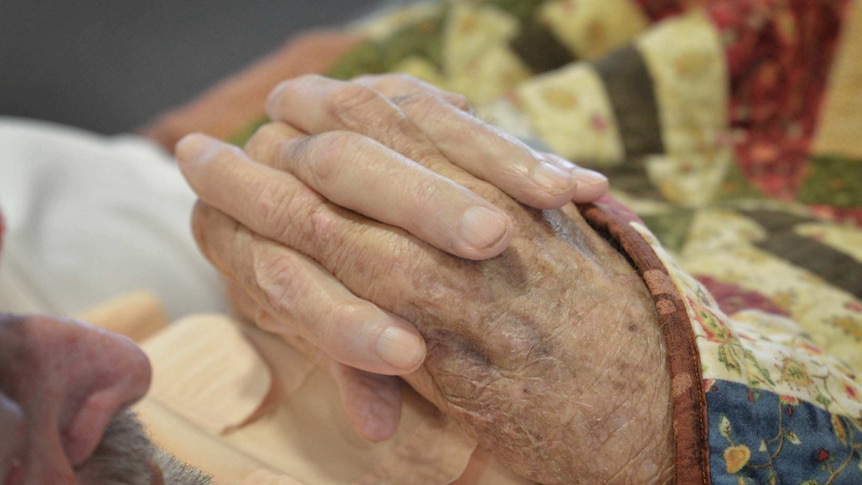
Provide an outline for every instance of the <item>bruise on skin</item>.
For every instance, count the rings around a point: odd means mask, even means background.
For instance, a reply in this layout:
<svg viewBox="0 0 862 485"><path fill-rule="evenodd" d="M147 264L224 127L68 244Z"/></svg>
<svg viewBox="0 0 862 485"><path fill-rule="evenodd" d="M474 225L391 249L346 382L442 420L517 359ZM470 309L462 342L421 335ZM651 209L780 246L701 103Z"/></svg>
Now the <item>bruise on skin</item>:
<svg viewBox="0 0 862 485"><path fill-rule="evenodd" d="M498 457L510 463L534 463L536 453L544 456L543 467L553 462L547 451L559 448L567 421L571 419L566 411L571 403L570 398L554 389L556 383L571 379L570 371L561 360L552 356L553 345L540 336L543 332L536 323L527 324L518 317L502 319L498 324L502 327L511 326L517 336L507 336L501 339L509 344L510 352L501 352L491 343L493 357L486 348L448 330L434 329L423 332L428 348L425 368L431 376L439 400L443 400L443 409L462 423L466 429L479 438L483 446L494 451ZM555 403L549 406L536 406L537 400L546 404ZM513 344L521 350L511 350Z"/></svg>
<svg viewBox="0 0 862 485"><path fill-rule="evenodd" d="M481 262L455 258L414 240L395 257L371 258L349 250L346 263L359 264L376 279L356 292L413 323L427 343L427 356L418 377L406 379L503 462L521 476L543 483L595 483L605 471L602 466L623 470L644 450L631 448L634 441L644 444L653 439L655 449L664 445L663 438L648 438L645 433L655 434L654 420L639 403L647 393L651 401L663 389L653 376L664 361L654 307L641 278L625 258L588 226L573 205L562 211L535 211L503 199L498 206L509 210L515 229L510 246L499 256ZM594 457L589 461L571 459L581 454ZM623 474L622 481L642 482ZM375 271L371 262L384 259Z"/></svg>

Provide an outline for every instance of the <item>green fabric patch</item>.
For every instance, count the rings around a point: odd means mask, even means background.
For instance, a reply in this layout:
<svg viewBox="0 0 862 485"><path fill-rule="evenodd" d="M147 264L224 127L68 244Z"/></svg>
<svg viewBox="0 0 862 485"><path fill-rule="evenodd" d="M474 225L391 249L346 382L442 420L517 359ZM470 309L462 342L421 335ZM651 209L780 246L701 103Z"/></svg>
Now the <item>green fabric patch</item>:
<svg viewBox="0 0 862 485"><path fill-rule="evenodd" d="M682 250L688 238L696 210L683 208L676 208L660 214L645 215L641 214L639 216L647 226L659 240L664 247L672 252L678 252Z"/></svg>
<svg viewBox="0 0 862 485"><path fill-rule="evenodd" d="M357 46L342 57L326 74L337 79L346 80L360 75L391 72L396 65L410 57L423 57L442 72L443 66L443 35L449 12L457 0L450 0L443 7L437 16L410 23L404 26L382 41L368 41ZM478 0L475 4L492 6L513 16L522 23L532 20L536 10L545 0Z"/></svg>
<svg viewBox="0 0 862 485"><path fill-rule="evenodd" d="M264 116L248 124L228 139L227 142L240 147L244 147L245 145L256 131L262 126L270 121L268 117Z"/></svg>
<svg viewBox="0 0 862 485"><path fill-rule="evenodd" d="M862 160L851 159L844 157L818 157L811 159L806 169L806 174L797 196L799 202L806 204L824 204L839 207L862 207Z"/></svg>
<svg viewBox="0 0 862 485"><path fill-rule="evenodd" d="M493 6L515 17L522 22L533 18L538 7L548 0L482 0L475 3ZM456 2L461 0L450 0L450 4Z"/></svg>
<svg viewBox="0 0 862 485"><path fill-rule="evenodd" d="M443 69L442 52L443 37L442 33L444 26L445 12L438 17L430 18L409 24L399 30L383 41L367 41L353 48L340 59L326 74L336 79L347 80L363 74L375 74L389 72L398 64L409 57L420 57L426 59L439 69Z"/></svg>
<svg viewBox="0 0 862 485"><path fill-rule="evenodd" d="M762 199L766 197L761 191L749 183L747 179L739 167L736 163L732 163L729 167L716 198L717 202L730 200L743 199Z"/></svg>

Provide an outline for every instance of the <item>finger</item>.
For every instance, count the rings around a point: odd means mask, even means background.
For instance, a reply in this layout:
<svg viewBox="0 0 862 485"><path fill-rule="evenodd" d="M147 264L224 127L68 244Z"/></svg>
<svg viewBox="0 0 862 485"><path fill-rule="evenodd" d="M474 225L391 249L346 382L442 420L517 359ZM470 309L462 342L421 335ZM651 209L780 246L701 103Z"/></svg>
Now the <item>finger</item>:
<svg viewBox="0 0 862 485"><path fill-rule="evenodd" d="M380 375L362 371L339 364L335 364L332 374L339 390L343 405L350 423L359 434L370 441L377 442L390 438L395 432L400 421L402 397L401 380L396 377Z"/></svg>
<svg viewBox="0 0 862 485"><path fill-rule="evenodd" d="M424 358L425 348L421 337L409 323L367 301L357 298L329 273L308 257L248 231L223 213L203 203L198 203L194 211L193 220L194 234L203 253L219 270L240 287L266 312L276 317L263 329L276 333L289 335L296 332L338 362L377 374L395 375L409 372L419 366Z"/></svg>
<svg viewBox="0 0 862 485"><path fill-rule="evenodd" d="M384 441L392 436L396 430L400 420L402 399L400 379L396 377L370 373L349 367L337 362L301 337L297 335L284 338L286 342L307 355L317 366L325 371L337 385L348 420L360 436L372 442ZM257 321L261 327L276 327L279 321L266 311L259 311Z"/></svg>
<svg viewBox="0 0 862 485"><path fill-rule="evenodd" d="M587 203L596 201L608 192L609 182L606 176L597 171L574 165L573 173L578 182L577 189L571 200L576 203ZM547 159L560 164L573 163L555 154L547 152L542 152L542 155Z"/></svg>
<svg viewBox="0 0 862 485"><path fill-rule="evenodd" d="M414 161L460 183L470 180L469 173L500 187L523 203L540 208L559 208L571 200L576 190L576 181L569 166L558 166L557 161L550 161L517 140L485 124L434 95L422 92L400 99L398 104L376 91L360 85L314 76L305 76L281 84L271 93L267 105L268 114L309 134L337 130L352 131L373 138Z"/></svg>
<svg viewBox="0 0 862 485"><path fill-rule="evenodd" d="M369 137L422 165L440 174L459 182L469 179L467 173L448 162L422 133L418 131L394 103L372 89L357 84L335 80L316 75L308 75L284 82L273 90L267 101L267 113L274 120L283 122L309 134L319 134L331 131L349 131Z"/></svg>
<svg viewBox="0 0 862 485"><path fill-rule="evenodd" d="M396 73L392 74L365 75L354 78L352 82L374 89L390 99L413 95L418 92L426 92L442 99L446 102L462 111L473 114L473 110L465 96L440 89L433 85L408 75Z"/></svg>
<svg viewBox="0 0 862 485"><path fill-rule="evenodd" d="M439 175L367 137L344 131L331 132L309 137L286 125L278 123L265 126L255 134L246 147L246 151L257 160L294 175L330 201L381 222L407 230L422 240L442 250L467 259L482 259L498 255L506 248L511 237L511 220L493 204L453 181Z"/></svg>
<svg viewBox="0 0 862 485"><path fill-rule="evenodd" d="M509 195L535 207L541 207L529 203L531 197L535 196L534 190L520 174L510 182L500 170L500 161L505 159L506 154L529 148L516 139L473 116L473 111L464 96L448 92L411 76L402 74L363 75L351 81L374 89L400 106L411 121L432 140L452 163L497 186ZM578 183L571 200L577 203L593 202L607 193L608 181L604 174L580 167L552 153L537 152L549 163L572 174ZM422 103L433 104L431 110L444 111L439 116L444 117L451 114L436 100L416 99L422 96L432 96L470 115L466 118L453 113L449 116L455 121L448 127L435 122L423 122L434 115L415 107L423 108ZM448 150L438 140L451 140L461 133L469 133L470 129L479 130L473 142ZM470 153L469 148L478 146L485 147L484 153ZM495 156L484 156L489 148L498 152ZM557 202L567 203L566 199L558 198ZM531 156L525 163L534 163ZM541 206L545 208L555 208L550 206Z"/></svg>
<svg viewBox="0 0 862 485"><path fill-rule="evenodd" d="M457 109L442 99L426 92L418 92L393 100L407 117L437 148L453 164L496 186L517 200L531 207L548 209L561 207L572 200L591 203L607 191L607 179L597 172L586 170L563 158L552 154L537 152L516 138L470 114Z"/></svg>

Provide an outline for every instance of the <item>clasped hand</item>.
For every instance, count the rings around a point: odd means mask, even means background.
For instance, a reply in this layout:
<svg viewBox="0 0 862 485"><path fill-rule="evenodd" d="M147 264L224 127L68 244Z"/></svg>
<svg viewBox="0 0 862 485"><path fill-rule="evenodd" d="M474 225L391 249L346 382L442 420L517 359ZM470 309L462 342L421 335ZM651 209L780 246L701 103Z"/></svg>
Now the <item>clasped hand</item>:
<svg viewBox="0 0 862 485"><path fill-rule="evenodd" d="M648 293L629 263L588 226L570 201L587 202L602 196L608 187L603 177L550 154L539 153L474 117L463 99L402 75L363 77L347 83L310 75L283 83L271 93L267 108L274 122L261 128L242 151L202 135L189 135L176 147L181 169L200 198L193 217L194 233L203 252L231 283L238 309L264 328L280 334L306 352L335 378L353 426L369 440L385 439L396 429L400 408L400 376L441 409L459 421L506 464L530 479L551 483L614 478L666 479L670 465L668 388L661 337Z"/></svg>

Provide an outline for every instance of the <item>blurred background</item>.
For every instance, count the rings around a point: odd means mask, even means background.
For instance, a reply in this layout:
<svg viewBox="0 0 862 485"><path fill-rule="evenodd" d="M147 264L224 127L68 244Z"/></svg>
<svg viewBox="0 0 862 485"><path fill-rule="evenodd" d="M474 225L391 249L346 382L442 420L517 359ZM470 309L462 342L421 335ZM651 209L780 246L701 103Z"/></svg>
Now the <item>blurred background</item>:
<svg viewBox="0 0 862 485"><path fill-rule="evenodd" d="M0 0L0 114L48 120L109 134L133 130L168 108L182 104L213 83L281 45L289 36L313 27L336 26L370 13L379 6L394 2L383 0Z"/></svg>

